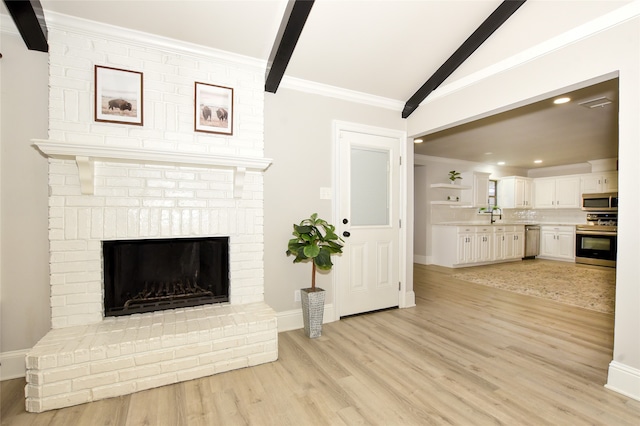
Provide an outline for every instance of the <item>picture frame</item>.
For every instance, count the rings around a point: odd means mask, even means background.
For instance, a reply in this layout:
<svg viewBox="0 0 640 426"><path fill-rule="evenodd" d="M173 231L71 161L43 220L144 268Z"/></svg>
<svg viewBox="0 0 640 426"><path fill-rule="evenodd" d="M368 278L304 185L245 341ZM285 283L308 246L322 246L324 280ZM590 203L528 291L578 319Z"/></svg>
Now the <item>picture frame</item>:
<svg viewBox="0 0 640 426"><path fill-rule="evenodd" d="M194 130L197 132L212 133L216 134L233 135L233 118L234 90L232 88L199 82L195 82L194 113Z"/></svg>
<svg viewBox="0 0 640 426"><path fill-rule="evenodd" d="M96 122L103 122L136 125L143 126L143 73L139 72L103 66L95 65L94 79L94 118Z"/></svg>

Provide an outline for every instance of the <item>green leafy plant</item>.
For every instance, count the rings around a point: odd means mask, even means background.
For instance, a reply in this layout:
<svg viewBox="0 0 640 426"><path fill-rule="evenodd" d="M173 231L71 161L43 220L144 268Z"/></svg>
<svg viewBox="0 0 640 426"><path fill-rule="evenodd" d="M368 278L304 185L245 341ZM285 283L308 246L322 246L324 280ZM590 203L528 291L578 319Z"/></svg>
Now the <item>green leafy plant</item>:
<svg viewBox="0 0 640 426"><path fill-rule="evenodd" d="M454 170L453 170L449 172L449 180L453 183L456 181L454 180L462 179L461 174L461 173Z"/></svg>
<svg viewBox="0 0 640 426"><path fill-rule="evenodd" d="M335 232L335 227L324 220L319 218L316 212L307 219L302 220L299 225L294 224L292 233L295 238L289 240L286 254L295 256L293 263L297 263L312 260L312 280L311 291L315 291L315 286L316 268L322 270L331 270L333 264L331 260L331 255L335 254L342 253L343 241Z"/></svg>

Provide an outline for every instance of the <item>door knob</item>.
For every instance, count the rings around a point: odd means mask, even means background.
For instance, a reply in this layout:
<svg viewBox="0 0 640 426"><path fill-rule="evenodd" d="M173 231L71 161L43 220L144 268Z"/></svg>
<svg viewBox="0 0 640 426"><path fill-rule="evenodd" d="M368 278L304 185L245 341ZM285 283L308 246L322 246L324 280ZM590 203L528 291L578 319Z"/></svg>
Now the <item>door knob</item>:
<svg viewBox="0 0 640 426"><path fill-rule="evenodd" d="M350 237L350 232L348 231L344 231L343 234L344 237Z"/></svg>
<svg viewBox="0 0 640 426"><path fill-rule="evenodd" d="M344 218L342 221L343 224L347 224L349 222L347 218Z"/></svg>

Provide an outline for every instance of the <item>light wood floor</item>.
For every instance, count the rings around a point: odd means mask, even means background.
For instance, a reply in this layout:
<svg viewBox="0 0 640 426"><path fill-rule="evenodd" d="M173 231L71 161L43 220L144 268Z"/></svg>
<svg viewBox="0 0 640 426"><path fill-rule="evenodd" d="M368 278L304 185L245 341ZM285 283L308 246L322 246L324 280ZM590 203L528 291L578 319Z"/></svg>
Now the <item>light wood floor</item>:
<svg viewBox="0 0 640 426"><path fill-rule="evenodd" d="M640 425L640 403L605 389L608 363L612 360L613 316L456 280L450 277L450 269L436 267L415 266L416 307L353 317L325 325L321 339L309 340L298 330L279 334L279 358L277 362L129 395L40 414L25 413L23 397L24 379L1 382L2 425L347 425L361 424L384 425L477 425L494 424L517 425Z"/></svg>

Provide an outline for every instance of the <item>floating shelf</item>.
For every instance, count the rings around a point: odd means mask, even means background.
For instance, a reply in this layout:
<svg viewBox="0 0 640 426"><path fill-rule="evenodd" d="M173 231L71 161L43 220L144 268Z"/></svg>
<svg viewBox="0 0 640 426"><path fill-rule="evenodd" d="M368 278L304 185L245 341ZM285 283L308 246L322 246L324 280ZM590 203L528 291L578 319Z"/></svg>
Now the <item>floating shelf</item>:
<svg viewBox="0 0 640 426"><path fill-rule="evenodd" d="M204 153L186 153L130 148L98 146L50 140L33 139L34 145L44 154L48 157L57 158L70 158L75 160L78 166L82 194L94 194L94 161L132 162L142 164L148 163L231 169L234 171L234 197L241 197L244 184L244 176L247 170L265 171L271 164L273 159L258 157L220 155Z"/></svg>
<svg viewBox="0 0 640 426"><path fill-rule="evenodd" d="M469 190L473 188L469 186L458 185L454 184L439 183L435 183L430 185L431 188L443 189L460 190Z"/></svg>

